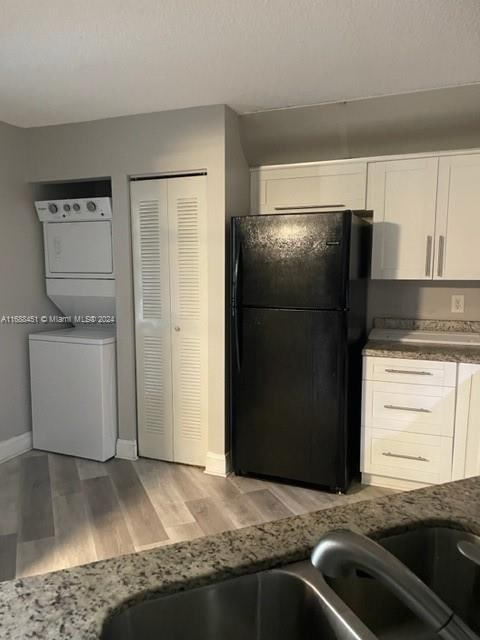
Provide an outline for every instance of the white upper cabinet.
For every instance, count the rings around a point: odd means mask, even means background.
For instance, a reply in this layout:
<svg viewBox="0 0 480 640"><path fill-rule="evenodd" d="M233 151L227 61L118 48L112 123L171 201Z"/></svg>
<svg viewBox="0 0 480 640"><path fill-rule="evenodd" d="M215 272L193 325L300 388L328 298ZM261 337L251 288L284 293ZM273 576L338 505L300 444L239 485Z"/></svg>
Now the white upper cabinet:
<svg viewBox="0 0 480 640"><path fill-rule="evenodd" d="M436 245L434 279L459 280L480 280L480 256L478 240L480 236L480 154L465 154L441 157L439 161L439 170L436 227Z"/></svg>
<svg viewBox="0 0 480 640"><path fill-rule="evenodd" d="M322 209L373 209L373 242L371 278L377 279L424 280L480 280L480 254L477 240L480 236L480 154L479 150L470 152L434 153L427 155L353 161L323 162L253 169L251 173L251 214L267 214L305 212Z"/></svg>
<svg viewBox="0 0 480 640"><path fill-rule="evenodd" d="M373 247L372 262L372 279L410 279L419 280L432 279L433 265L438 158L429 157L371 163L368 168L367 208L374 211Z"/></svg>
<svg viewBox="0 0 480 640"><path fill-rule="evenodd" d="M262 168L252 171L251 180L251 213L290 213L321 209L349 208L354 209L364 209L366 194L366 162L353 162L349 163L324 163L272 168Z"/></svg>
<svg viewBox="0 0 480 640"><path fill-rule="evenodd" d="M368 164L367 208L374 210L374 223L372 265L372 279L453 280L480 280L480 256L477 239L480 235L480 153L466 153L374 162Z"/></svg>

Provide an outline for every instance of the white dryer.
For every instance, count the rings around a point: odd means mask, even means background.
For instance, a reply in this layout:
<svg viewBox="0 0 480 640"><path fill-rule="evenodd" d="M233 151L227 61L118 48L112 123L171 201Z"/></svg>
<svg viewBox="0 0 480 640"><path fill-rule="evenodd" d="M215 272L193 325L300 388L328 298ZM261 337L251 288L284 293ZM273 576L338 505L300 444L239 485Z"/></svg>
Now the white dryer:
<svg viewBox="0 0 480 640"><path fill-rule="evenodd" d="M113 327L79 327L36 333L29 336L32 412L33 422L33 447L38 449L103 461L115 456L117 432L115 345L115 331Z"/></svg>
<svg viewBox="0 0 480 640"><path fill-rule="evenodd" d="M39 219L43 224L46 278L55 278L114 279L114 272L112 242L112 214L110 197L70 200L38 201L35 204Z"/></svg>

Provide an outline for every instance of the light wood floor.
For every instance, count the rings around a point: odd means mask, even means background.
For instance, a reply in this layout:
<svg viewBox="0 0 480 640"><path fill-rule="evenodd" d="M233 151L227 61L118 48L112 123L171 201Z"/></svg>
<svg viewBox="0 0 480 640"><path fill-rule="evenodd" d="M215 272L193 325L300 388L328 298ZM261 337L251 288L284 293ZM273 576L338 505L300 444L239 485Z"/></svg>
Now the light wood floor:
<svg viewBox="0 0 480 640"><path fill-rule="evenodd" d="M133 462L114 459L104 464L70 457L34 451L0 464L0 580L42 573L233 529L387 494L388 490L357 485L347 496L337 496L319 491L235 476L224 479L206 475L202 469L144 459Z"/></svg>

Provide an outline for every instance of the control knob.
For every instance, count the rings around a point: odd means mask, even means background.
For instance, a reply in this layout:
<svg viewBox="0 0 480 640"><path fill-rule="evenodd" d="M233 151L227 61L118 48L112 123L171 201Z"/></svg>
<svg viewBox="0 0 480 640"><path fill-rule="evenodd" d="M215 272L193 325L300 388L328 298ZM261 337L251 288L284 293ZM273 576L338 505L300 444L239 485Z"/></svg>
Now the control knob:
<svg viewBox="0 0 480 640"><path fill-rule="evenodd" d="M87 205L87 210L91 212L94 212L96 209L97 208L96 205L94 201L88 201L86 207Z"/></svg>
<svg viewBox="0 0 480 640"><path fill-rule="evenodd" d="M76 212L80 211L80 205L78 203L74 203L73 206L73 210Z"/></svg>
<svg viewBox="0 0 480 640"><path fill-rule="evenodd" d="M51 202L48 206L48 208L49 212L53 214L58 212L58 207L56 204L52 203Z"/></svg>
<svg viewBox="0 0 480 640"><path fill-rule="evenodd" d="M63 209L65 212L69 212L71 209L71 208L70 204L67 203L63 205Z"/></svg>

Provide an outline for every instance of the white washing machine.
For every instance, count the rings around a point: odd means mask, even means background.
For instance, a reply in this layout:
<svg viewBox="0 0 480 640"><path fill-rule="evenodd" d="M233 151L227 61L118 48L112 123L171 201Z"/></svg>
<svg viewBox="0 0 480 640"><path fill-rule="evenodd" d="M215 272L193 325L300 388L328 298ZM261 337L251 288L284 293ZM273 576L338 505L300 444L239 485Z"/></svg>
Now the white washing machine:
<svg viewBox="0 0 480 640"><path fill-rule="evenodd" d="M29 336L32 411L33 425L33 447L38 449L103 461L115 456L117 432L116 397L115 332L113 327L79 327L36 333Z"/></svg>
<svg viewBox="0 0 480 640"><path fill-rule="evenodd" d="M67 329L35 333L29 336L33 440L33 448L103 461L115 456L117 433L116 385L116 344L114 319L115 309L115 282L112 243L112 211L110 198L101 198L42 201L35 203L38 216L43 225L47 295L75 326Z"/></svg>

